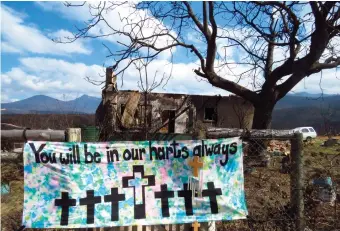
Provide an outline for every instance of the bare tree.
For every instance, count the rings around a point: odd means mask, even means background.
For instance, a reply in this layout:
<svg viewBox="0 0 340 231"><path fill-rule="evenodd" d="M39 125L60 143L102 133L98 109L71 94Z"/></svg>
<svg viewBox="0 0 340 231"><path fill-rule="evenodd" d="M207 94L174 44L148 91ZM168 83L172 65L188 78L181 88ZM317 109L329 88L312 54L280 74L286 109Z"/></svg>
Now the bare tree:
<svg viewBox="0 0 340 231"><path fill-rule="evenodd" d="M320 114L322 118L325 134L326 135L327 135L329 139L331 139L334 132L332 128L333 128L332 123L332 117L334 117L336 112L336 110L329 104L327 105L321 105L320 108Z"/></svg>
<svg viewBox="0 0 340 231"><path fill-rule="evenodd" d="M232 103L232 107L235 114L237 118L239 126L239 128L243 129L248 128L249 124L250 126L250 122L249 118L252 114L252 108L247 105L247 101L243 100L242 101L242 102L237 101L233 101Z"/></svg>
<svg viewBox="0 0 340 231"><path fill-rule="evenodd" d="M139 77L138 86L142 92L144 96L144 107L142 107L142 111L139 113L142 113L143 124L145 136L145 140L146 139L148 138L149 128L149 123L151 126L151 121L148 121L148 113L152 113L151 108L149 105L150 103L148 99L148 94L152 92L153 90L162 85L163 82L164 86L167 83L169 76L166 76L164 72L161 79L156 78L158 73L157 70L154 74L153 78L150 79L148 68L149 64L151 63L154 58L150 58L150 49L148 49L147 54L145 59L141 58L140 59L136 60L137 61L133 63L135 67L139 74ZM140 58L143 55L141 54L140 54Z"/></svg>
<svg viewBox="0 0 340 231"><path fill-rule="evenodd" d="M184 2L105 2L86 4L80 7L89 7L92 17L82 28L77 29L73 37L69 37L60 42L72 42L81 38L91 38L123 36L125 41L118 41L122 48L118 50L111 49L107 46L109 56L115 59L113 66L123 78L125 70L133 63L141 59L157 57L160 53L172 51L176 48L187 49L188 57L198 59L199 66L194 71L196 75L206 80L214 86L238 95L251 102L255 107L253 122L253 129L263 129L269 127L274 106L281 99L299 83L302 79L326 69L337 68L340 63L339 51L340 17L340 2L335 1L323 2L286 2L272 1L270 2L204 2L200 3ZM107 14L114 11L119 12L124 7L129 7L130 12L119 19L125 24L121 28L108 21ZM241 56L235 61L231 61L226 51L231 49L236 49ZM140 51L146 48L150 48L153 52L140 56ZM198 45L187 37L191 33L202 46ZM97 26L105 29L99 34L94 32ZM246 79L251 82L251 86L245 86L242 82ZM235 66L241 67L242 71L234 74ZM229 79L232 74L236 79ZM146 28L152 32L145 33ZM73 4L65 4L71 8ZM227 77L225 70L229 72Z"/></svg>

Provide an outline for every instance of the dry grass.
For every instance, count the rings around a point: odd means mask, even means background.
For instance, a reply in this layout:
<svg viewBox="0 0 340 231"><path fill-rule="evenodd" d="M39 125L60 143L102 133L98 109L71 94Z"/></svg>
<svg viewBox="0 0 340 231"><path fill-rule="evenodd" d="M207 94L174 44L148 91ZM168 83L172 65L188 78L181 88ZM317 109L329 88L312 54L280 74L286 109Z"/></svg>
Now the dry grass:
<svg viewBox="0 0 340 231"><path fill-rule="evenodd" d="M2 230L16 230L20 227L22 214L23 204L23 172L21 164L9 163L5 164L1 163L1 184L9 184L10 188L9 194L3 195L1 197L1 218Z"/></svg>
<svg viewBox="0 0 340 231"><path fill-rule="evenodd" d="M329 230L340 230L340 224L339 222L340 218L339 203L339 198L336 202L335 206L332 206L328 203L323 203L316 199L317 197L316 192L311 185L311 180L320 177L331 177L337 195L340 195L340 145L336 145L332 147L325 147L321 145L329 137L319 137L315 143L309 146L305 147L304 156L304 162L306 185L306 190L305 194L306 202L306 215L307 223L312 230L320 230L324 231Z"/></svg>

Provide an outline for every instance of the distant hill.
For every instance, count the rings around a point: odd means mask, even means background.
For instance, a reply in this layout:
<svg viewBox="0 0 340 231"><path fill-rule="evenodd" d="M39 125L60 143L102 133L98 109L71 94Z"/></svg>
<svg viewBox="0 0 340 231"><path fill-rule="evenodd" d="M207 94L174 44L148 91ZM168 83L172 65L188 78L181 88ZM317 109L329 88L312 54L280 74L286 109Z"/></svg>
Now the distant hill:
<svg viewBox="0 0 340 231"><path fill-rule="evenodd" d="M273 113L272 122L272 128L277 129L291 129L296 127L305 126L310 126L314 127L319 134L325 134L330 127L333 133L340 134L340 95L326 95L303 93L299 93L297 94L289 94L279 101L276 106Z"/></svg>
<svg viewBox="0 0 340 231"><path fill-rule="evenodd" d="M331 128L333 133L340 134L340 105L335 105L330 109L331 113L328 113L328 108L326 107L322 108L318 107L309 107L287 108L274 110L273 115L272 124L272 128L277 129L291 129L302 126L310 126L314 127L319 134L326 134L327 130L324 125Z"/></svg>
<svg viewBox="0 0 340 231"><path fill-rule="evenodd" d="M300 96L304 97L313 98L323 97L334 96L334 94L330 94L314 93L302 92L298 92L296 93L288 93L288 95L296 96Z"/></svg>
<svg viewBox="0 0 340 231"><path fill-rule="evenodd" d="M300 93L296 94L289 94L287 95L276 104L275 109L291 108L306 107L319 107L325 105L340 105L340 95L327 95L315 94L303 93Z"/></svg>
<svg viewBox="0 0 340 231"><path fill-rule="evenodd" d="M1 114L28 114L32 113L43 114L74 114L79 113L94 114L102 98L93 97L86 95L80 97L73 100L68 101L64 101L43 95L38 95L22 100L10 103L5 103L1 104Z"/></svg>

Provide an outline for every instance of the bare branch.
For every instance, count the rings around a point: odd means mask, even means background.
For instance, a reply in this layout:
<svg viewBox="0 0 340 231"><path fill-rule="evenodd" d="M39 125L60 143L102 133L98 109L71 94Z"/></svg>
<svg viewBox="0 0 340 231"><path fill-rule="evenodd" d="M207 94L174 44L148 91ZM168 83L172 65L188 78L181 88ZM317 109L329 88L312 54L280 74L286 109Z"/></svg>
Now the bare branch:
<svg viewBox="0 0 340 231"><path fill-rule="evenodd" d="M187 9L188 13L190 17L191 18L198 28L203 34L206 38L208 41L208 39L211 35L209 30L205 31L203 26L199 21L195 15L190 5L190 3L185 1L186 2L183 2Z"/></svg>
<svg viewBox="0 0 340 231"><path fill-rule="evenodd" d="M188 58L194 62L199 61L199 67L193 72L199 77L216 87L220 88L240 96L249 101L255 106L255 117L265 120L271 119L271 112L277 101L283 97L304 78L325 69L335 68L339 66L338 48L339 44L334 44L335 38L340 35L339 17L340 2L283 2L279 1L267 2L254 1L256 2L202 2L202 10L196 12L193 3L187 2L140 2L136 4L132 2L119 2L87 3L92 17L85 23L83 28L77 28L73 36L67 37L56 42L68 43L85 38L95 38L100 39L114 37L119 49L110 49L109 44L103 44L108 52L107 56L114 59L113 67L123 82L125 71L132 66L136 68L145 68L144 64L156 60L162 52L184 49ZM160 86L160 82L169 80L166 75L158 72L153 76L147 75L151 82L148 86L151 90ZM109 20L108 14L113 12L118 16L123 24L116 25ZM260 128L269 125L268 121L260 122L253 127ZM101 33L95 33L94 26L102 29L103 25L106 29ZM122 14L121 7L129 7L128 13ZM231 64L240 64L241 70L235 70ZM171 61L178 57L183 54L171 55ZM249 79L248 84L241 85L243 79ZM140 80L139 84L146 84L145 80ZM303 11L310 8L310 12Z"/></svg>
<svg viewBox="0 0 340 231"><path fill-rule="evenodd" d="M86 3L86 1L82 2L84 3L78 4L74 4L66 1L64 4L65 6L69 7L76 6L74 7L80 6L84 6Z"/></svg>

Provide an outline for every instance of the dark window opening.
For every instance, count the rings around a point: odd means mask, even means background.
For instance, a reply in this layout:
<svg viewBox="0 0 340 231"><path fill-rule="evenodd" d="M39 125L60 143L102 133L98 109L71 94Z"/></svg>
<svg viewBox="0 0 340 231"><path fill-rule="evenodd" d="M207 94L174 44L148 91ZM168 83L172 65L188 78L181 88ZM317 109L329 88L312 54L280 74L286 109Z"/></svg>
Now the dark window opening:
<svg viewBox="0 0 340 231"><path fill-rule="evenodd" d="M174 133L175 131L175 117L176 111L174 110L164 110L162 113L162 123L165 123L168 119L169 121L167 126L166 126L168 134L169 133Z"/></svg>
<svg viewBox="0 0 340 231"><path fill-rule="evenodd" d="M204 119L204 120L215 121L216 121L217 117L216 108L205 108Z"/></svg>
<svg viewBox="0 0 340 231"><path fill-rule="evenodd" d="M123 115L125 108L125 104L121 104L121 115Z"/></svg>
<svg viewBox="0 0 340 231"><path fill-rule="evenodd" d="M194 123L193 118L194 120L193 116L194 118L194 113L192 108L189 109L189 113L188 118L189 116L188 121L188 129L192 129L194 125Z"/></svg>

